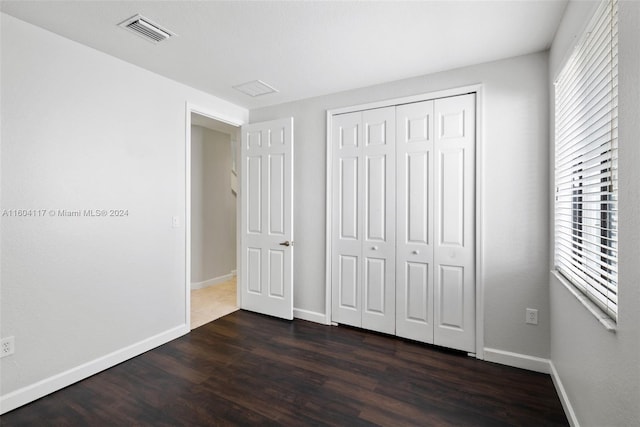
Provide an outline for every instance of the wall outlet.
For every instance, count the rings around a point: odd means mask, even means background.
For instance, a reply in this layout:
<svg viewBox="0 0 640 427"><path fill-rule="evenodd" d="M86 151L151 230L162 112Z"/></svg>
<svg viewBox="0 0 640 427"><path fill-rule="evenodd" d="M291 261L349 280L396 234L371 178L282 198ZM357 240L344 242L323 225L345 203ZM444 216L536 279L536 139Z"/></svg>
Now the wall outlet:
<svg viewBox="0 0 640 427"><path fill-rule="evenodd" d="M15 341L13 336L5 338L3 338L0 342L0 358L11 355L14 353L15 347Z"/></svg>
<svg viewBox="0 0 640 427"><path fill-rule="evenodd" d="M538 325L538 310L536 309L527 308L526 311L526 315L525 322L528 324Z"/></svg>
<svg viewBox="0 0 640 427"><path fill-rule="evenodd" d="M173 228L177 228L180 227L180 218L177 216L173 216L172 219L172 226Z"/></svg>

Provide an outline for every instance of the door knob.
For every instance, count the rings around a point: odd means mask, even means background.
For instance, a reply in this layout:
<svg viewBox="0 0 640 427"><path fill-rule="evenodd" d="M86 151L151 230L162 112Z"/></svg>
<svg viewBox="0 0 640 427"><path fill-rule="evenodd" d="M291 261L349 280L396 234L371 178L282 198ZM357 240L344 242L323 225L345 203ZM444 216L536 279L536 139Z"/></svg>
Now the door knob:
<svg viewBox="0 0 640 427"><path fill-rule="evenodd" d="M287 247L291 245L292 244L288 241L286 241L279 244L279 245L283 246L287 246Z"/></svg>
<svg viewBox="0 0 640 427"><path fill-rule="evenodd" d="M418 255L419 254L419 250L414 250L413 253L414 255Z"/></svg>
<svg viewBox="0 0 640 427"><path fill-rule="evenodd" d="M371 250L372 249L373 250L377 250L378 248L378 246L372 246Z"/></svg>

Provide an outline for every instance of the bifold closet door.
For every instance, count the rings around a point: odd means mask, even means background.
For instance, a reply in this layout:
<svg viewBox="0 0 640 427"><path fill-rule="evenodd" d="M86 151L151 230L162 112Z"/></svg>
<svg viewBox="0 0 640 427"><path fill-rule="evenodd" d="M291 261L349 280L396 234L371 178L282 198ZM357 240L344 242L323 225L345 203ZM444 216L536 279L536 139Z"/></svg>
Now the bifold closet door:
<svg viewBox="0 0 640 427"><path fill-rule="evenodd" d="M397 317L396 331L399 336L475 353L475 109L475 94L471 94L397 106L397 169L398 173L397 210Z"/></svg>
<svg viewBox="0 0 640 427"><path fill-rule="evenodd" d="M397 152L397 223L396 320L396 332L399 336L433 344L434 320L433 297L434 290L433 217L433 172L434 130L433 126L434 104L433 100L397 106L397 132L396 136Z"/></svg>
<svg viewBox="0 0 640 427"><path fill-rule="evenodd" d="M332 287L333 321L387 333L395 333L395 107L390 107L334 116L332 133L333 149L333 174Z"/></svg>
<svg viewBox="0 0 640 427"><path fill-rule="evenodd" d="M475 353L475 147L475 93L466 95L434 100L434 298L434 344Z"/></svg>
<svg viewBox="0 0 640 427"><path fill-rule="evenodd" d="M363 234L362 327L377 331L391 334L395 333L395 222L396 185L395 158L395 107L363 111L364 152L363 179Z"/></svg>
<svg viewBox="0 0 640 427"><path fill-rule="evenodd" d="M360 214L362 210L361 196L363 189L361 177L362 112L334 116L332 122L333 165L332 174L333 187L332 192L332 270L332 320L336 322L361 327L362 323L361 305L362 259L362 240L363 222Z"/></svg>

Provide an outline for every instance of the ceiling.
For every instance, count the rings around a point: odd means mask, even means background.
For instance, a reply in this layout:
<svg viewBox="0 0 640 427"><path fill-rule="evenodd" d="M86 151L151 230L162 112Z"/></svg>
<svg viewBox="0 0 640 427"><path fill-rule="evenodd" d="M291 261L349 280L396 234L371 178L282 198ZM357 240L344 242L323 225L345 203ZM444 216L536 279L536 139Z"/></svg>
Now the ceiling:
<svg viewBox="0 0 640 427"><path fill-rule="evenodd" d="M568 0L444 1L113 1L21 1L2 0L0 7L3 12L157 73L250 109L372 85L544 50L549 48ZM117 24L138 13L177 34L165 42L153 44L121 28ZM233 86L257 79L263 80L280 92L252 98L235 90Z"/></svg>

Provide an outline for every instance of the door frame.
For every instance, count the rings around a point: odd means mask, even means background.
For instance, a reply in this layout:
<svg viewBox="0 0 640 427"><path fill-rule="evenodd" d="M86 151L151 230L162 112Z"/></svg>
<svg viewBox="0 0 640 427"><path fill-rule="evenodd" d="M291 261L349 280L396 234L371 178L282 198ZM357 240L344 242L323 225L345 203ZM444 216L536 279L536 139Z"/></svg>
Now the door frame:
<svg viewBox="0 0 640 427"><path fill-rule="evenodd" d="M193 113L236 127L240 128L248 122L235 118L230 117L225 114L188 102L185 104L185 211L184 215L185 237L185 326L190 333L191 329L191 229L191 122L191 115ZM236 240L240 243L239 227L241 217L240 206L240 184L241 174L239 169L241 165L239 158L240 141L238 141L235 147L236 153L236 163L238 182L238 196L236 200ZM240 247L241 245L237 244L236 255L236 270L239 278L241 268ZM238 303L241 304L241 297L238 286L237 299Z"/></svg>
<svg viewBox="0 0 640 427"><path fill-rule="evenodd" d="M332 273L331 268L332 250L331 243L332 239L331 232L333 228L332 215L333 164L331 160L333 155L332 144L332 125L334 115L425 101L433 99L457 96L472 93L476 93L476 132L475 181L475 251L476 323L475 340L476 352L474 356L479 359L484 360L484 294L483 235L484 190L483 171L484 158L483 147L484 132L483 125L483 84L475 84L460 87L374 102L327 110L326 118L326 218L325 243L326 247L325 260L325 287L326 291L325 300L325 324L332 324L332 290L331 281Z"/></svg>

